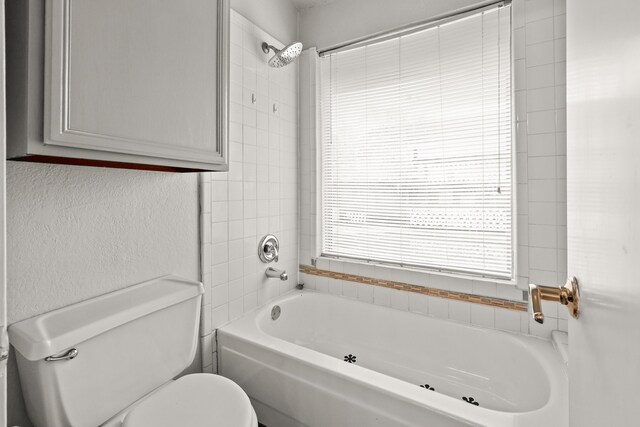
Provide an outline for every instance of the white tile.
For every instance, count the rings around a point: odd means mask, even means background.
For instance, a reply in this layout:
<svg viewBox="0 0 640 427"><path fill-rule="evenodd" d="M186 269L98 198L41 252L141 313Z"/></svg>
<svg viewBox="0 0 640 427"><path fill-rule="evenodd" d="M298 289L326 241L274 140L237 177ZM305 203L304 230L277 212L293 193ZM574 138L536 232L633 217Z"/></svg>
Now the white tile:
<svg viewBox="0 0 640 427"><path fill-rule="evenodd" d="M429 315L433 316L438 318L445 319L449 318L449 307L448 300L443 298L434 297L428 296L428 309Z"/></svg>
<svg viewBox="0 0 640 427"><path fill-rule="evenodd" d="M525 13L524 0L517 0L512 3L512 11L513 23L512 21L513 28L522 28L525 24Z"/></svg>
<svg viewBox="0 0 640 427"><path fill-rule="evenodd" d="M228 262L228 243L225 242L217 244L211 246L211 261L212 265L216 265Z"/></svg>
<svg viewBox="0 0 640 427"><path fill-rule="evenodd" d="M517 267L517 271L519 275L527 275L529 270L529 247L520 245L517 249L518 254L516 262Z"/></svg>
<svg viewBox="0 0 640 427"><path fill-rule="evenodd" d="M547 339L550 339L551 331L558 329L558 319L549 317L545 317L544 324L540 324L534 320L529 315L529 333L532 335Z"/></svg>
<svg viewBox="0 0 640 427"><path fill-rule="evenodd" d="M525 246L529 244L529 233L528 226L529 224L528 215L517 215L517 241L519 245L525 245ZM474 292L475 294L475 289Z"/></svg>
<svg viewBox="0 0 640 427"><path fill-rule="evenodd" d="M566 85L557 85L559 86L555 86L555 108L562 109L566 109Z"/></svg>
<svg viewBox="0 0 640 427"><path fill-rule="evenodd" d="M515 60L514 64L514 90L517 91L527 89L528 85L527 79L528 75L527 72L525 59L518 59L520 60Z"/></svg>
<svg viewBox="0 0 640 427"><path fill-rule="evenodd" d="M552 179L547 179L545 180L529 180L528 187L529 185L529 201L536 202L556 202L556 181Z"/></svg>
<svg viewBox="0 0 640 427"><path fill-rule="evenodd" d="M535 270L556 271L557 265L557 249L553 248L546 248L530 247L529 252L529 266L531 270Z"/></svg>
<svg viewBox="0 0 640 427"><path fill-rule="evenodd" d="M358 293L357 297L359 301L370 303L374 303L374 288L376 287L369 285L363 285L365 284L358 286Z"/></svg>
<svg viewBox="0 0 640 427"><path fill-rule="evenodd" d="M243 278L233 280L228 282L228 299L233 300L242 297L244 293L244 283Z"/></svg>
<svg viewBox="0 0 640 427"><path fill-rule="evenodd" d="M556 155L556 133L541 133L543 134L528 135L528 155L532 157L541 156L551 156Z"/></svg>
<svg viewBox="0 0 640 427"><path fill-rule="evenodd" d="M524 152L525 154L528 150L528 139L527 134L526 121L522 122L516 122L516 152L520 153ZM524 114L524 120L526 120L526 111L522 114Z"/></svg>
<svg viewBox="0 0 640 427"><path fill-rule="evenodd" d="M526 68L526 89L534 89L554 86L556 69L560 64L547 64L538 66Z"/></svg>
<svg viewBox="0 0 640 427"><path fill-rule="evenodd" d="M227 262L222 264L212 266L212 286L220 285L228 281L228 266Z"/></svg>
<svg viewBox="0 0 640 427"><path fill-rule="evenodd" d="M449 318L453 320L466 323L470 323L471 319L471 304L466 302L450 300L449 303Z"/></svg>
<svg viewBox="0 0 640 427"><path fill-rule="evenodd" d="M558 62L554 64L554 76L555 84L558 85L566 85L566 62Z"/></svg>
<svg viewBox="0 0 640 427"><path fill-rule="evenodd" d="M555 249L557 245L557 233L556 226L552 225L529 225L529 246L532 247L546 248ZM530 255L531 257L531 250Z"/></svg>
<svg viewBox="0 0 640 427"><path fill-rule="evenodd" d="M523 215L527 215L528 213L529 193L528 184L518 184L516 194L517 202L517 213Z"/></svg>
<svg viewBox="0 0 640 427"><path fill-rule="evenodd" d="M555 88L553 87L534 89L527 91L527 111L530 112L545 110L550 110L554 109L556 105L555 100Z"/></svg>
<svg viewBox="0 0 640 427"><path fill-rule="evenodd" d="M527 91L523 90L515 91L515 107L516 121L526 121L527 103Z"/></svg>
<svg viewBox="0 0 640 427"><path fill-rule="evenodd" d="M427 296L422 294L411 292L413 293L409 293L409 311L422 314L428 314L428 303Z"/></svg>
<svg viewBox="0 0 640 427"><path fill-rule="evenodd" d="M527 153L516 153L516 179L518 184L526 184L528 181L528 158Z"/></svg>
<svg viewBox="0 0 640 427"><path fill-rule="evenodd" d="M495 310L495 327L498 329L514 332L520 332L520 313L512 310L509 310L497 308Z"/></svg>
<svg viewBox="0 0 640 427"><path fill-rule="evenodd" d="M318 277L316 281L316 290L323 293L328 293L328 278L324 277Z"/></svg>
<svg viewBox="0 0 640 427"><path fill-rule="evenodd" d="M549 110L545 111L533 112L527 114L527 127L529 135L535 134L555 132L556 128L556 114L555 110Z"/></svg>
<svg viewBox="0 0 640 427"><path fill-rule="evenodd" d="M564 15L555 16L554 19L554 38L562 38L566 37L566 15L562 14Z"/></svg>
<svg viewBox="0 0 640 427"><path fill-rule="evenodd" d="M554 58L555 62L562 62L566 61L566 38L559 38L554 41Z"/></svg>
<svg viewBox="0 0 640 427"><path fill-rule="evenodd" d="M391 307L399 310L408 311L409 307L409 293L407 292L396 290L391 290Z"/></svg>
<svg viewBox="0 0 640 427"><path fill-rule="evenodd" d="M526 50L525 28L518 28L513 31L513 35L514 57L515 60L525 58Z"/></svg>
<svg viewBox="0 0 640 427"><path fill-rule="evenodd" d="M335 295L342 295L342 282L341 280L329 279L329 293Z"/></svg>
<svg viewBox="0 0 640 427"><path fill-rule="evenodd" d="M567 140L566 136L566 132L556 132L555 136L556 144L556 154L559 155L565 155L565 157L567 152L566 148L567 146L566 142Z"/></svg>
<svg viewBox="0 0 640 427"><path fill-rule="evenodd" d="M358 295L358 284L356 283L351 282L343 281L342 286L342 295L348 298L355 299L357 299Z"/></svg>
<svg viewBox="0 0 640 427"><path fill-rule="evenodd" d="M551 17L549 18L533 22L526 25L526 44L529 45L543 42L553 40L554 36L554 18Z"/></svg>
<svg viewBox="0 0 640 427"><path fill-rule="evenodd" d="M534 67L543 65L547 64L551 64L555 61L554 48L554 43L558 43L558 40L554 41L552 40L550 41L544 42L526 46L526 63L527 67Z"/></svg>
<svg viewBox="0 0 640 427"><path fill-rule="evenodd" d="M556 156L542 156L540 157L530 157L528 160L528 179L556 179Z"/></svg>
<svg viewBox="0 0 640 427"><path fill-rule="evenodd" d="M536 21L547 18L552 17L554 13L554 0L526 0L525 3L525 20L527 24Z"/></svg>
<svg viewBox="0 0 640 427"><path fill-rule="evenodd" d="M551 225L555 226L557 222L556 217L557 205L555 201L553 202L529 202L529 223L539 225Z"/></svg>
<svg viewBox="0 0 640 427"><path fill-rule="evenodd" d="M257 293L258 292L252 292L244 296L243 303L244 313L247 313L256 308L258 304Z"/></svg>
<svg viewBox="0 0 640 427"><path fill-rule="evenodd" d="M484 281L474 280L472 283L472 294L490 297L496 297L497 290L496 283Z"/></svg>
<svg viewBox="0 0 640 427"><path fill-rule="evenodd" d="M557 109L556 112L556 131L561 132L566 132L566 109Z"/></svg>
<svg viewBox="0 0 640 427"><path fill-rule="evenodd" d="M391 305L391 290L386 288L375 286L374 289L374 304L379 305L390 307Z"/></svg>
<svg viewBox="0 0 640 427"><path fill-rule="evenodd" d="M495 325L495 310L497 310L492 307L478 304L471 304L471 323L475 325L484 327L493 328Z"/></svg>
<svg viewBox="0 0 640 427"><path fill-rule="evenodd" d="M243 298L238 298L238 299L231 301L228 306L229 308L229 320L234 320L242 316L244 312L243 302Z"/></svg>

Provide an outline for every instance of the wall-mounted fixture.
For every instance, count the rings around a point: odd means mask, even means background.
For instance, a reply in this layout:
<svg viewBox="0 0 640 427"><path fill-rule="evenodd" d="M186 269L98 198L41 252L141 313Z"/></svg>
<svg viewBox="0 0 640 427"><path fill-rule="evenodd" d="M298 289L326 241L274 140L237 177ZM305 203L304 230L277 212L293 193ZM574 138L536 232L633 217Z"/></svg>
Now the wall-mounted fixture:
<svg viewBox="0 0 640 427"><path fill-rule="evenodd" d="M268 54L271 49L275 54L268 62L269 66L276 68L284 67L290 63L301 54L303 47L302 43L298 42L292 43L280 50L271 45L264 41L261 46L264 53Z"/></svg>
<svg viewBox="0 0 640 427"><path fill-rule="evenodd" d="M550 287L533 284L529 284L529 292L531 297L532 311L533 319L540 324L544 324L544 315L542 312L541 300L554 301L567 306L571 316L577 319L580 314L580 296L578 282L575 277L569 277L563 287Z"/></svg>
<svg viewBox="0 0 640 427"><path fill-rule="evenodd" d="M279 245L279 241L274 235L268 234L261 239L258 249L258 254L260 259L263 263L278 262Z"/></svg>
<svg viewBox="0 0 640 427"><path fill-rule="evenodd" d="M284 281L288 280L288 276L285 270L279 270L272 267L268 267L265 273L266 277L271 278L278 278L283 281Z"/></svg>

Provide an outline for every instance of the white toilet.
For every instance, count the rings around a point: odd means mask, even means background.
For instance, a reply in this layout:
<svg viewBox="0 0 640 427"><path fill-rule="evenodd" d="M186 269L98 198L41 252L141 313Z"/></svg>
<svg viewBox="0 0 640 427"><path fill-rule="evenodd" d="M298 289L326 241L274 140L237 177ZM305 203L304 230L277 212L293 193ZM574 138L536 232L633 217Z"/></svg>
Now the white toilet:
<svg viewBox="0 0 640 427"><path fill-rule="evenodd" d="M35 427L177 427L258 427L257 418L248 397L239 386L227 378L210 374L193 374L172 380L190 365L195 355L203 289L201 284L172 276L167 276L38 316L12 325L9 329L10 340L16 350L19 373L28 414Z"/></svg>

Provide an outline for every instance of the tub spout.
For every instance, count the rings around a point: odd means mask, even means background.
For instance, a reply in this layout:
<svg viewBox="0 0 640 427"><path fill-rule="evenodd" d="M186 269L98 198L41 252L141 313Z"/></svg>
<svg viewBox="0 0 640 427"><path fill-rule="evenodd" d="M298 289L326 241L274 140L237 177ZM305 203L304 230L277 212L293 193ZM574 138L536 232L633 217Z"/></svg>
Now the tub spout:
<svg viewBox="0 0 640 427"><path fill-rule="evenodd" d="M278 270L272 267L270 267L266 269L265 275L269 278L278 278L283 281L284 281L288 280L288 276L285 270Z"/></svg>

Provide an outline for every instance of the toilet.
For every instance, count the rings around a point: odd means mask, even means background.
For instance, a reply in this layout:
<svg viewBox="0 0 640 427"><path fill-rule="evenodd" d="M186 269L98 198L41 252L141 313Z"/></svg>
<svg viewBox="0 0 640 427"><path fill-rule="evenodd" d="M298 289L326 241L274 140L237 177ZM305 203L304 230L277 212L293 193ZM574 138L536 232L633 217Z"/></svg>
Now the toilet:
<svg viewBox="0 0 640 427"><path fill-rule="evenodd" d="M257 418L247 395L239 386L229 379L214 374L190 374L174 379L191 364L196 353L203 288L200 283L173 276L165 276L16 323L9 327L10 340L15 349L22 389L28 415L35 427L173 427L178 426L201 427L258 427Z"/></svg>

